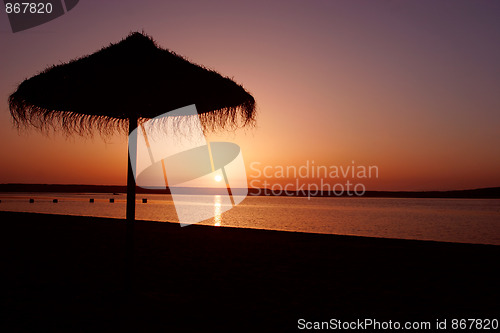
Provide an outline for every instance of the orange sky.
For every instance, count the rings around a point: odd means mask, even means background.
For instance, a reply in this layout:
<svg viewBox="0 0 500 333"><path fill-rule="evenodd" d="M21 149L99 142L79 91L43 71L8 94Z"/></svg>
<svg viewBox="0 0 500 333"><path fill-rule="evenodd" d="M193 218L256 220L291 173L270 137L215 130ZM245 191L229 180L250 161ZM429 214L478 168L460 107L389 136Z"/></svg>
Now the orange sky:
<svg viewBox="0 0 500 333"><path fill-rule="evenodd" d="M365 181L368 190L414 190L455 189L500 186L500 68L498 60L500 56L500 4L487 1L420 1L416 2L340 1L233 2L229 1L123 1L81 1L69 14L36 28L12 34L5 13L0 14L0 151L2 158L0 183L45 183L122 185L126 183L126 137L82 139L76 136L68 139L59 134L44 136L34 131L19 134L12 126L6 98L24 78L30 77L51 64L57 64L95 51L111 42L117 42L130 32L143 29L161 45L230 77L245 86L256 98L259 112L255 128L211 135L209 139L235 142L241 146L249 177L251 162L259 162L261 166L299 166L314 160L316 165L375 165L379 167L379 178Z"/></svg>

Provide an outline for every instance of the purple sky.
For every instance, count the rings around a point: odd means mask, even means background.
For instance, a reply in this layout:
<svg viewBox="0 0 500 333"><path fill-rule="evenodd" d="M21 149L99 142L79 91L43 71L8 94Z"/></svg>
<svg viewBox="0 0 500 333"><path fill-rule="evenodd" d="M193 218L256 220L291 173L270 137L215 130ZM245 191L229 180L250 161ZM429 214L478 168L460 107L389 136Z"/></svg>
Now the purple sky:
<svg viewBox="0 0 500 333"><path fill-rule="evenodd" d="M0 132L2 161L0 182L104 184L125 184L126 138L117 136L104 141L98 136L92 139L55 135L47 137L33 131L19 134L12 126L6 98L24 78L30 77L49 65L63 62L91 53L112 42L118 42L130 32L143 30L157 40L158 44L233 78L253 94L260 108L257 128L210 136L214 139L236 142L241 146L247 166L256 161L264 165L302 165L308 160L323 165L348 165L354 159L357 164L378 165L381 177L367 183L369 189L401 190L453 189L500 186L500 2L496 1L237 1L82 1L64 16L36 28L12 34L5 13L0 14Z"/></svg>

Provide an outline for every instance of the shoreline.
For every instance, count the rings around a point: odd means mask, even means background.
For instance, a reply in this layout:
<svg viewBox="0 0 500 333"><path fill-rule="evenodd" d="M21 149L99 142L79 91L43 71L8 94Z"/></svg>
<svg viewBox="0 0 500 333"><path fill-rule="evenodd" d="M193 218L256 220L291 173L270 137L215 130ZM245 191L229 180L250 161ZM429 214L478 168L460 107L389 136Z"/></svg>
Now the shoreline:
<svg viewBox="0 0 500 333"><path fill-rule="evenodd" d="M134 265L131 291L124 287L126 221L118 219L27 213L0 212L3 229L0 242L4 273L2 277L8 287L3 303L5 311L2 327L16 327L18 331L49 330L55 332L80 331L153 331L160 330L287 331L296 330L298 319L326 321L335 318L342 320L368 318L397 321L422 319L433 322L445 318L492 318L500 312L500 274L496 268L500 252L500 246L490 245L392 239L194 225L184 228L174 223L140 221L134 224Z"/></svg>
<svg viewBox="0 0 500 333"><path fill-rule="evenodd" d="M338 234L315 232L310 232L293 230L277 229L255 228L238 227L225 225L218 226L201 224L202 223L195 223L181 227L183 228L195 226L211 228L232 229L243 230L276 232L281 233L292 233L308 235L328 235L336 237L341 237L380 240L395 241L422 242L444 244L471 245L500 247L498 244L478 243L464 242L442 241L427 239L396 238L390 237L383 237L346 234ZM0 210L0 215L5 212L6 213L35 215L61 216L70 218L74 217L77 218L94 219L111 220L115 222L119 221L125 223L125 219L123 218L111 217L64 214L53 213L33 212L24 212ZM149 220L136 220L135 223L155 223L173 225L180 225L181 222Z"/></svg>
<svg viewBox="0 0 500 333"><path fill-rule="evenodd" d="M500 187L490 187L486 188L468 189L439 191L376 191L370 190L365 192L360 196L354 194L350 195L346 194L336 195L332 192L316 191L312 196L311 192L302 190L296 191L279 191L280 195L274 195L272 190L268 188L248 188L248 196L305 197L344 198L437 198L490 199L500 199ZM93 185L39 184L26 184L8 183L6 184L0 184L0 192L10 193L9 192L37 193L41 192L52 193L117 193L126 194L126 186L104 185ZM170 194L170 189L147 189L136 187L136 194ZM204 189L196 188L196 194L223 194L220 189L202 188ZM192 194L192 188L179 188L178 190L185 190L187 194Z"/></svg>

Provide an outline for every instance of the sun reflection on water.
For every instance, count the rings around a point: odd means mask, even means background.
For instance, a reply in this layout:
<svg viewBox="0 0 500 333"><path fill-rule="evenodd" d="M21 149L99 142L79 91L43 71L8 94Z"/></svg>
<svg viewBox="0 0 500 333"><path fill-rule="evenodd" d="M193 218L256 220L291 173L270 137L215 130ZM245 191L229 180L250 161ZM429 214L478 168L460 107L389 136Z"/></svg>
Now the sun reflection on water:
<svg viewBox="0 0 500 333"><path fill-rule="evenodd" d="M221 226L222 218L221 213L222 215L221 202L221 196L219 195L215 195L214 198L214 226Z"/></svg>

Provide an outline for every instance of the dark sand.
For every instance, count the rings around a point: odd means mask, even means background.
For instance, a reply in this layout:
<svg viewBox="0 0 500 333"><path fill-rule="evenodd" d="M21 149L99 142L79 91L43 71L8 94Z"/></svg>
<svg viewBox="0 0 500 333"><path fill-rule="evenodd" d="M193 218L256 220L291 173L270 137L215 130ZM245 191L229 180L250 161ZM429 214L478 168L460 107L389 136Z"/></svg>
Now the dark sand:
<svg viewBox="0 0 500 333"><path fill-rule="evenodd" d="M294 331L299 318L326 321L335 318L343 320L359 318L399 321L420 319L434 322L443 318L498 318L500 313L500 274L498 270L500 246L476 245L283 232L201 226L197 225L182 228L176 223L136 222L133 292L124 292L124 266L125 224L123 220L20 213L0 212L2 231L0 235L1 257L2 303L0 331L72 332L123 331L153 332L204 331Z"/></svg>

